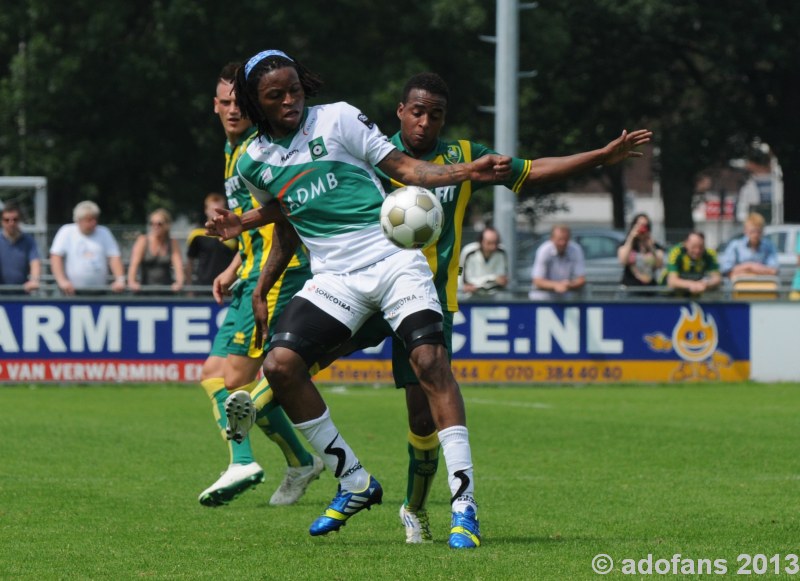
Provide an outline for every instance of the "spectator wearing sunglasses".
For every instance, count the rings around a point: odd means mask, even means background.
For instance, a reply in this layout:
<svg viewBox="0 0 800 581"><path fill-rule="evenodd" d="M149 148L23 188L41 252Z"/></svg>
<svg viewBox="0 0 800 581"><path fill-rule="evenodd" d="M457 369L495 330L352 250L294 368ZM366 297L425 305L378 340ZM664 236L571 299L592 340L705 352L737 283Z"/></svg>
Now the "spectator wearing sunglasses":
<svg viewBox="0 0 800 581"><path fill-rule="evenodd" d="M7 203L2 210L2 236L0 236L0 285L11 285L21 287L27 293L33 292L39 288L41 265L40 255L34 239L30 234L24 233L21 229L21 213L18 207L11 203Z"/></svg>
<svg viewBox="0 0 800 581"><path fill-rule="evenodd" d="M128 287L135 292L141 292L144 287L154 285L162 287L169 286L174 293L178 291L184 286L184 269L181 251L178 242L170 236L171 216L164 208L158 208L150 214L148 232L138 236L132 249L128 270ZM163 288L158 292L164 292Z"/></svg>

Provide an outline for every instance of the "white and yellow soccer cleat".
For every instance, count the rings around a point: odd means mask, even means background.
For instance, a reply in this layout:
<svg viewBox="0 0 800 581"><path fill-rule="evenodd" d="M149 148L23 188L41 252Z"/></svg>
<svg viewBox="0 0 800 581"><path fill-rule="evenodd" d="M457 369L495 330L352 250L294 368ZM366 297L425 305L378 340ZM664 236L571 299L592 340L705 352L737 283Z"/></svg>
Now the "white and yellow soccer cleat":
<svg viewBox="0 0 800 581"><path fill-rule="evenodd" d="M256 421L256 407L252 400L249 392L245 390L240 390L229 395L225 402L224 406L227 419L226 436L228 440L232 440L240 444L245 438Z"/></svg>
<svg viewBox="0 0 800 581"><path fill-rule="evenodd" d="M274 506L289 505L293 504L300 499L311 482L317 479L325 468L323 461L318 456L313 456L313 462L310 466L288 467L281 483L270 499L269 504Z"/></svg>
<svg viewBox="0 0 800 581"><path fill-rule="evenodd" d="M201 504L210 507L215 507L225 505L246 491L263 482L265 478L264 472L258 463L253 462L246 464L231 464L215 483L201 493L198 499Z"/></svg>
<svg viewBox="0 0 800 581"><path fill-rule="evenodd" d="M406 530L406 543L411 544L415 544L430 543L434 541L430 530L428 514L426 509L420 509L415 512L410 511L406 505L402 503L399 513L400 519Z"/></svg>

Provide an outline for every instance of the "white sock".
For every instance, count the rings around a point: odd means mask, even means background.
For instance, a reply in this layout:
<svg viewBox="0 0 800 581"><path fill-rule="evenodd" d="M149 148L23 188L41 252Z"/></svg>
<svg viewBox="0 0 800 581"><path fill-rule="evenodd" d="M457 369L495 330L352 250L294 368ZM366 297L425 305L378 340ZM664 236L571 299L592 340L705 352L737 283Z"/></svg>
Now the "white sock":
<svg viewBox="0 0 800 581"><path fill-rule="evenodd" d="M452 426L439 431L439 438L448 471L448 481L452 495L451 504L453 512L463 512L469 505L477 512L477 504L474 498L473 466L471 458L471 452L467 428L463 426Z"/></svg>
<svg viewBox="0 0 800 581"><path fill-rule="evenodd" d="M369 483L369 475L361 464L353 451L341 436L330 418L329 408L318 418L309 421L294 425L304 436L316 452L322 459L327 469L338 478L343 489L357 492L366 489Z"/></svg>

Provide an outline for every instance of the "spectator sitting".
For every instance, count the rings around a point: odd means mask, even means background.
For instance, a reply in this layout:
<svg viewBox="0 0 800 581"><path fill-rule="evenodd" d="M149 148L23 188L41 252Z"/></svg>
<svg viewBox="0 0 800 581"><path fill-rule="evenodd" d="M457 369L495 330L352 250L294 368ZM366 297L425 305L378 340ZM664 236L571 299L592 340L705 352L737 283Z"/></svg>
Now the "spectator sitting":
<svg viewBox="0 0 800 581"><path fill-rule="evenodd" d="M650 217L642 213L635 216L632 221L625 241L618 247L617 254L619 262L624 266L621 284L631 287L653 286L657 284L657 275L664 263L664 248L653 240Z"/></svg>
<svg viewBox="0 0 800 581"><path fill-rule="evenodd" d="M115 238L107 227L98 225L99 207L93 201L84 201L77 204L73 211L74 224L67 224L58 229L50 250L51 271L60 290L67 295L74 295L76 291L83 292L99 291L108 286L109 267L114 276L110 289L114 292L121 292L125 290L125 276L119 247Z"/></svg>
<svg viewBox="0 0 800 581"><path fill-rule="evenodd" d="M184 285L184 270L181 252L177 240L170 238L171 216L167 210L160 208L152 212L149 217L149 230L147 234L142 234L138 236L132 248L128 271L128 285L130 289L137 292L142 290L143 286L154 285L165 286L170 285L173 292L178 292ZM139 281L136 277L140 270Z"/></svg>
<svg viewBox="0 0 800 581"><path fill-rule="evenodd" d="M19 208L14 203L7 203L2 210L2 236L0 236L0 285L9 285L22 286L25 292L29 293L38 289L41 275L41 262L39 252L33 237L20 229L21 215Z"/></svg>
<svg viewBox="0 0 800 581"><path fill-rule="evenodd" d="M747 218L744 224L744 235L731 241L725 249L720 259L720 269L722 274L732 279L742 276L776 276L778 272L779 262L776 249L771 240L763 237L763 232L765 221L759 213L751 213Z"/></svg>
<svg viewBox="0 0 800 581"><path fill-rule="evenodd" d="M709 290L718 289L722 280L715 252L705 247L705 238L703 233L694 231L689 234L683 243L676 245L670 250L667 261L667 285L678 294L686 294L698 296Z"/></svg>
<svg viewBox="0 0 800 581"><path fill-rule="evenodd" d="M532 275L534 290L530 291L529 296L532 300L549 300L571 298L575 296L575 292L583 288L586 282L585 273L585 263L583 250L578 244L570 240L571 232L567 225L557 225L552 228L550 239L539 247L536 253L532 270Z"/></svg>
<svg viewBox="0 0 800 581"><path fill-rule="evenodd" d="M476 247L464 255L462 286L463 292L475 295L488 295L496 293L500 289L505 288L508 284L508 262L506 252L499 247L500 243L499 233L493 228L487 227L480 233Z"/></svg>
<svg viewBox="0 0 800 581"><path fill-rule="evenodd" d="M205 228L201 227L191 231L187 240L186 280L195 285L212 285L215 278L228 267L236 254L238 244L236 239L222 241L219 237L207 235ZM227 208L227 200L221 193L209 193L204 199L204 212L207 220L212 220L218 215L215 208Z"/></svg>

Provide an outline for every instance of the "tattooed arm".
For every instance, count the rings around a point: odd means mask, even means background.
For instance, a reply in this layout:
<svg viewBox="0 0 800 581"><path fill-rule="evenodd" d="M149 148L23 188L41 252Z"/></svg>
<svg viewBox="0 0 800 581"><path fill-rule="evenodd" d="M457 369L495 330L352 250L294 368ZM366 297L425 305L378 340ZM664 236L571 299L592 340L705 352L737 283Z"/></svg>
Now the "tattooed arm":
<svg viewBox="0 0 800 581"><path fill-rule="evenodd" d="M407 155L396 149L390 153L377 165L386 174L404 184L422 186L428 188L456 184L466 181L475 181L488 182L504 180L511 173L511 157L493 154L484 156L472 162L448 165L440 165L418 160Z"/></svg>

